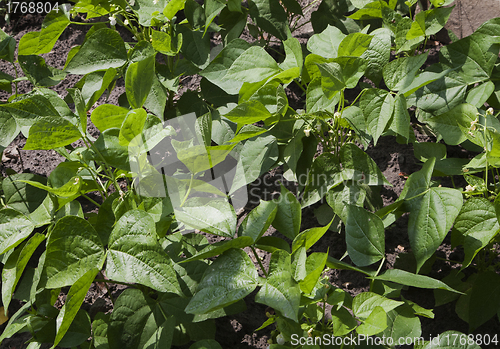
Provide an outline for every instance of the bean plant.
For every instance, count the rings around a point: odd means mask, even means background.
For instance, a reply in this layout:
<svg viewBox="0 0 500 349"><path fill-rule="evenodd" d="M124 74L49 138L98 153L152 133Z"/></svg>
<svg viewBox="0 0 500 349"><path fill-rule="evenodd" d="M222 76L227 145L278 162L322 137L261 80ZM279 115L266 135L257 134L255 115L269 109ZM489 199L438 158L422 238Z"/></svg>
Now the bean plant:
<svg viewBox="0 0 500 349"><path fill-rule="evenodd" d="M415 1L386 0L314 1L302 8L297 0L207 0L80 0L54 9L44 19L41 30L26 33L19 42L0 30L0 59L14 67L16 77L0 71L0 88L11 95L0 103L1 146L3 151L20 133L27 139L24 150L54 150L65 159L47 177L8 170L1 183L0 254L2 261L2 301L5 312L14 298L22 307L10 317L0 341L19 332L31 332L30 349L45 343L66 348L167 348L189 344L194 348L222 348L215 340L215 319L245 311L245 299L256 290L254 301L268 306L267 320L258 330L271 326L270 348L355 348L357 343L325 340L359 337L376 341L367 347L393 348L402 343L421 348L475 348L498 342L494 335L484 344L473 332L492 317L500 317L498 254L500 207L500 122L498 117L500 106L500 18L490 20L462 40L450 33L453 42L440 48L438 63L429 64L428 40L442 30L454 8L453 0L432 0L428 9ZM391 185L366 150L384 137L393 137L398 143L411 145L422 169L409 175L398 199L383 208L379 188ZM438 342L413 342L422 334L420 317L434 318L434 313L400 295L408 287L434 290L436 308L453 301L457 315L469 324L469 334L447 330ZM385 231L408 213L407 236L411 250L407 268L386 269ZM247 185L279 166L286 180L277 197L242 211ZM70 49L63 69L48 66L42 55L49 52L69 25L88 27L83 43ZM112 312L91 315L81 307L91 284L128 286L113 302ZM464 260L442 281L429 276L437 250L447 236L464 250ZM337 269L359 272L370 281L370 289L355 296L334 284L327 271ZM346 254L338 260L326 252L309 252L327 233L345 236ZM302 229L303 208L319 207L318 226ZM314 7L309 19L314 32L304 45L294 36ZM62 96L50 89L74 74L81 79ZM290 91L303 91L304 107L294 109L288 102ZM417 142L415 128L426 128L437 141ZM449 147L468 149L470 158L447 158ZM185 80L195 77L201 78L198 89L180 93ZM113 105L106 98L122 82L126 90ZM28 80L32 90L21 94L19 82ZM63 306L54 307L62 289L67 294ZM268 267L263 264L259 250L271 254ZM96 208L95 212L83 212L84 201ZM246 29L256 40L240 39ZM272 225L281 235L265 235ZM210 244L207 233L219 238ZM241 211L246 217L238 224Z"/></svg>

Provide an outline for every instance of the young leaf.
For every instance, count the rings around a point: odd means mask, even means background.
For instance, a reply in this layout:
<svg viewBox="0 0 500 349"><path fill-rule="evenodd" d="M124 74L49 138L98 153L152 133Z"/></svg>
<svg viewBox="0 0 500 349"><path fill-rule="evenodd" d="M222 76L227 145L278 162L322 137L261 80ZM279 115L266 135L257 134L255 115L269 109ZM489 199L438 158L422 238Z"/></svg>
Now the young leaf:
<svg viewBox="0 0 500 349"><path fill-rule="evenodd" d="M142 107L146 100L150 91L155 73L155 55L131 64L127 68L125 79L125 88L128 100L131 107L136 109Z"/></svg>
<svg viewBox="0 0 500 349"><path fill-rule="evenodd" d="M129 109L114 105L110 104L102 104L93 110L91 116L91 120L96 127L102 132L110 128L120 128L126 116L129 112Z"/></svg>
<svg viewBox="0 0 500 349"><path fill-rule="evenodd" d="M63 338L68 331L80 308L83 303L89 289L99 271L100 270L95 268L90 270L80 277L71 287L67 295L65 303L61 309L56 319L56 336L53 344L54 348Z"/></svg>
<svg viewBox="0 0 500 349"><path fill-rule="evenodd" d="M412 83L418 70L425 62L428 56L428 52L420 55L399 58L392 61L384 67L383 72L384 81L389 89L394 91L398 91L407 87Z"/></svg>
<svg viewBox="0 0 500 349"><path fill-rule="evenodd" d="M170 292L178 294L182 294L170 259L158 243L156 236L155 223L152 217L144 211L138 210L132 210L127 212L118 220L109 237L109 248L107 257L106 274L109 278L123 282L133 282L145 285L161 292Z"/></svg>
<svg viewBox="0 0 500 349"><path fill-rule="evenodd" d="M281 189L281 194L277 202L277 210L276 215L272 224L280 233L293 240L300 232L301 218L301 205L295 196L282 185L280 185Z"/></svg>
<svg viewBox="0 0 500 349"><path fill-rule="evenodd" d="M400 301L396 301L382 296L372 292L363 292L355 297L353 301L352 307L354 314L358 317L362 319L366 319L376 307L381 307L386 313L405 303Z"/></svg>
<svg viewBox="0 0 500 349"><path fill-rule="evenodd" d="M360 57L369 47L372 40L373 36L371 35L360 33L352 33L345 37L340 43L338 47L338 56L340 57L345 56L349 56Z"/></svg>
<svg viewBox="0 0 500 349"><path fill-rule="evenodd" d="M68 25L70 24L69 13L62 9L64 6L51 11L45 18L42 24L42 28L40 32L33 31L25 34L21 39L19 43L18 54L21 55L36 55L50 52L60 36Z"/></svg>
<svg viewBox="0 0 500 349"><path fill-rule="evenodd" d="M74 74L86 74L98 70L120 67L126 63L127 59L127 53L124 42L119 33L110 29L104 28L98 30L89 37L68 64L65 70L69 73Z"/></svg>
<svg viewBox="0 0 500 349"><path fill-rule="evenodd" d="M326 253L313 253L307 257L306 261L305 266L306 275L299 283L300 288L304 293L309 294L313 291L320 277L324 270L328 256Z"/></svg>
<svg viewBox="0 0 500 349"><path fill-rule="evenodd" d="M375 145L376 145L378 139L385 129L392 116L394 108L394 99L389 92L377 89L370 89L360 98L360 106L363 111L367 128L373 136Z"/></svg>
<svg viewBox="0 0 500 349"><path fill-rule="evenodd" d="M273 201L263 201L261 200L260 204L249 213L245 218L241 224L238 230L238 236L250 236L254 242L257 242L261 236L265 233L275 218L278 209L278 205Z"/></svg>
<svg viewBox="0 0 500 349"><path fill-rule="evenodd" d="M105 251L101 241L94 228L84 219L74 216L66 216L58 221L50 235L47 244L47 256L44 267L47 275L46 288L55 288L67 286L73 284L85 274L94 268L101 269L105 258Z"/></svg>
<svg viewBox="0 0 500 349"><path fill-rule="evenodd" d="M293 241L292 246L292 254L301 247L304 246L306 250L307 250L315 244L328 230L333 220L329 224L323 227L317 227L308 229L304 231L297 235Z"/></svg>
<svg viewBox="0 0 500 349"><path fill-rule="evenodd" d="M298 314L301 294L299 286L292 276L291 261L291 256L285 251L279 250L272 254L269 266L269 275L264 284L255 297L255 301L272 307L280 312L283 316L298 323Z"/></svg>
<svg viewBox="0 0 500 349"><path fill-rule="evenodd" d="M261 47L253 46L242 53L233 63L227 72L226 77L227 79L250 83L260 82L280 72L280 70L275 60Z"/></svg>
<svg viewBox="0 0 500 349"><path fill-rule="evenodd" d="M454 6L447 8L436 8L425 11L420 12L415 16L415 20L406 35L406 39L409 40L423 36L428 37L435 34L441 30L445 25L454 7Z"/></svg>
<svg viewBox="0 0 500 349"><path fill-rule="evenodd" d="M256 100L253 100L241 103L224 115L228 119L241 125L252 124L259 121L272 117L272 115L267 109L260 101Z"/></svg>
<svg viewBox="0 0 500 349"><path fill-rule="evenodd" d="M450 287L442 281L431 278L427 276L415 274L403 270L397 269L390 269L381 274L377 276L369 277L370 279L387 281L402 284L408 286L420 288L433 289L439 289L446 290L451 292L462 293Z"/></svg>
<svg viewBox="0 0 500 349"><path fill-rule="evenodd" d="M167 3L167 4L163 11L163 13L170 21L175 16L178 11L183 10L186 0L172 0Z"/></svg>
<svg viewBox="0 0 500 349"><path fill-rule="evenodd" d="M205 272L198 288L197 292L186 307L185 312L189 314L202 314L225 307L243 298L252 292L256 288L258 276L257 271L248 255L243 251L239 249L232 249L219 256L216 260Z"/></svg>
<svg viewBox="0 0 500 349"><path fill-rule="evenodd" d="M376 262L384 257L385 253L384 227L381 219L376 215L360 207L353 205L346 205L346 221L345 219L347 251L353 263L359 266L367 266Z"/></svg>
<svg viewBox="0 0 500 349"><path fill-rule="evenodd" d="M52 149L68 145L80 139L81 135L79 129L73 124L67 120L60 117L44 117L34 123L30 129L30 133L24 149L28 150L47 149Z"/></svg>
<svg viewBox="0 0 500 349"><path fill-rule="evenodd" d="M383 308L379 306L376 306L369 315L364 321L356 330L357 333L361 335L371 336L379 333L383 331L387 328L387 315Z"/></svg>
<svg viewBox="0 0 500 349"><path fill-rule="evenodd" d="M132 146L142 143L142 139L140 140L134 139L142 133L147 116L147 113L144 109L140 108L139 109L135 109L128 112L121 126L118 139L121 146L128 146L132 142Z"/></svg>
<svg viewBox="0 0 500 349"><path fill-rule="evenodd" d="M298 67L301 71L304 63L302 48L298 39L292 37L282 42L284 46L285 52L285 59L280 65L281 70L286 70L292 68Z"/></svg>
<svg viewBox="0 0 500 349"><path fill-rule="evenodd" d="M338 55L338 50L339 46L342 41L346 36L337 27L328 25L328 27L320 33L314 35L308 40L307 45L307 49L313 54L326 58L336 58Z"/></svg>

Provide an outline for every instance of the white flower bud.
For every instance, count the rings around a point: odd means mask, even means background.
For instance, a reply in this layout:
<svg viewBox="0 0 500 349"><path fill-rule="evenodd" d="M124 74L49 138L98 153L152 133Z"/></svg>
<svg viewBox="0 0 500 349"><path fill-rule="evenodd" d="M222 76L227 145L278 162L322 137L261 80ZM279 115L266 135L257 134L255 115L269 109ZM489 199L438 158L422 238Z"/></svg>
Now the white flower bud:
<svg viewBox="0 0 500 349"><path fill-rule="evenodd" d="M494 113L494 109L491 107L487 109L486 114L489 115L493 115Z"/></svg>
<svg viewBox="0 0 500 349"><path fill-rule="evenodd" d="M129 21L127 19L123 22L124 24L125 25L129 25Z"/></svg>
<svg viewBox="0 0 500 349"><path fill-rule="evenodd" d="M280 333L276 338L278 344L280 345L284 345L285 341L285 340L282 334Z"/></svg>
<svg viewBox="0 0 500 349"><path fill-rule="evenodd" d="M475 186L467 185L465 189L466 192L471 192L476 190L476 187Z"/></svg>
<svg viewBox="0 0 500 349"><path fill-rule="evenodd" d="M304 129L305 136L308 137L310 136L311 129Z"/></svg>
<svg viewBox="0 0 500 349"><path fill-rule="evenodd" d="M116 26L116 20L114 16L110 16L109 18L110 22L110 25L114 26L115 24Z"/></svg>
<svg viewBox="0 0 500 349"><path fill-rule="evenodd" d="M341 118L341 113L337 111L337 112L334 113L334 118L337 119Z"/></svg>

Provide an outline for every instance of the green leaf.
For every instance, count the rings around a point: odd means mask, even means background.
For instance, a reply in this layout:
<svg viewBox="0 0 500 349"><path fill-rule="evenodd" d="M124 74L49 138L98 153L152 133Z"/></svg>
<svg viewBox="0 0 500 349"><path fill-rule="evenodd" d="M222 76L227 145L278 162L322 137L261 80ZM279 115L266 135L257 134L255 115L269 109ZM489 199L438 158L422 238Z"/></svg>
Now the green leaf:
<svg viewBox="0 0 500 349"><path fill-rule="evenodd" d="M446 290L451 292L462 293L450 287L442 281L434 279L430 277L422 275L414 274L403 270L397 269L390 269L381 274L377 276L369 277L370 279L377 280L388 281L413 287L431 289L439 289Z"/></svg>
<svg viewBox="0 0 500 349"><path fill-rule="evenodd" d="M423 36L428 37L435 34L441 30L445 25L454 7L453 5L452 7L442 8L436 8L420 12L415 16L415 20L406 35L406 39L409 40Z"/></svg>
<svg viewBox="0 0 500 349"><path fill-rule="evenodd" d="M233 63L227 72L225 78L242 82L253 83L262 81L280 72L280 70L275 60L261 47L253 46L243 52Z"/></svg>
<svg viewBox="0 0 500 349"><path fill-rule="evenodd" d="M226 1L222 0L208 0L204 3L205 11L205 18L206 16L204 35L205 35L210 25L215 18L226 5Z"/></svg>
<svg viewBox="0 0 500 349"><path fill-rule="evenodd" d="M495 89L495 84L491 81L486 81L486 82L475 87L470 90L467 95L466 102L478 108L483 106L494 91Z"/></svg>
<svg viewBox="0 0 500 349"><path fill-rule="evenodd" d="M133 147L133 145L137 145L142 143L142 139L139 140L135 138L142 134L147 117L147 113L144 109L140 108L141 109L135 109L128 112L121 126L119 136L119 144L123 146L128 146L131 142Z"/></svg>
<svg viewBox="0 0 500 349"><path fill-rule="evenodd" d="M0 255L10 250L18 245L31 234L34 228L33 223L24 215L20 212L9 208L4 208L0 210Z"/></svg>
<svg viewBox="0 0 500 349"><path fill-rule="evenodd" d="M289 37L290 30L286 13L280 3L272 0L251 0L249 3L250 17L255 21L259 28L283 41Z"/></svg>
<svg viewBox="0 0 500 349"><path fill-rule="evenodd" d="M257 242L261 236L265 233L273 221L276 215L278 209L277 204L273 201L263 201L261 200L259 205L251 211L245 218L239 227L238 232L238 236L250 236L254 242Z"/></svg>
<svg viewBox="0 0 500 349"><path fill-rule="evenodd" d="M354 180L361 184L372 186L386 185L390 186L391 185L384 176L373 159L353 143L345 143L340 150L340 158L342 166L342 175L345 180Z"/></svg>
<svg viewBox="0 0 500 349"><path fill-rule="evenodd" d="M184 311L189 314L202 314L225 307L243 298L252 292L256 288L258 281L258 276L257 271L251 260L245 252L241 250L232 249L219 256L216 260L205 272L196 292Z"/></svg>
<svg viewBox="0 0 500 349"><path fill-rule="evenodd" d="M413 343L415 338L419 338L421 335L421 323L418 317L414 315L414 313L410 306L406 305L403 305L392 310L387 313L387 327L382 334L387 338L392 338L395 344L399 341L406 343Z"/></svg>
<svg viewBox="0 0 500 349"><path fill-rule="evenodd" d="M132 108L141 108L145 102L151 89L152 84L155 73L155 56L151 56L138 62L132 63L127 68L125 79L125 89L129 103Z"/></svg>
<svg viewBox="0 0 500 349"><path fill-rule="evenodd" d="M0 109L0 147L6 147L11 144L11 143L18 135L20 130L16 121L12 114L7 111L3 109Z"/></svg>
<svg viewBox="0 0 500 349"><path fill-rule="evenodd" d="M428 55L428 52L420 55L399 58L392 61L384 67L383 72L384 81L389 89L394 91L398 91L410 86L414 79L416 74L427 59Z"/></svg>
<svg viewBox="0 0 500 349"><path fill-rule="evenodd" d="M53 10L46 16L42 24L42 28L40 32L36 32L34 31L26 33L21 39L19 43L18 54L21 55L36 55L50 52L57 41L59 37L70 23L69 13L62 9L62 7Z"/></svg>
<svg viewBox="0 0 500 349"><path fill-rule="evenodd" d="M369 34L373 36L368 48L360 57L367 62L367 67L364 75L377 85L379 84L383 74L383 68L388 64L391 57L392 33L389 29L379 28Z"/></svg>
<svg viewBox="0 0 500 349"><path fill-rule="evenodd" d="M90 270L83 275L72 285L67 295L66 300L56 319L56 335L53 346L54 347L60 342L68 331L80 308L84 301L88 291L97 274L99 273L99 269L94 268Z"/></svg>
<svg viewBox="0 0 500 349"><path fill-rule="evenodd" d="M129 153L128 148L120 145L119 142L119 129L115 128L110 128L101 133L94 146L98 151L91 150L89 155L91 156L92 160L102 161L102 157L108 165L128 171L130 170L129 159Z"/></svg>
<svg viewBox="0 0 500 349"><path fill-rule="evenodd" d="M140 289L128 288L122 292L115 302L113 311L110 318L107 333L110 349L128 348L133 349L139 349L164 348L169 348L173 338L174 329L176 325L176 320L174 316L165 317L165 309L162 304L146 295Z"/></svg>
<svg viewBox="0 0 500 349"><path fill-rule="evenodd" d="M30 133L24 149L29 150L45 149L47 150L68 145L80 139L81 135L77 127L67 120L60 117L44 117L34 123L30 129Z"/></svg>
<svg viewBox="0 0 500 349"><path fill-rule="evenodd" d="M191 257L182 261L183 262L195 261L196 260L205 259L219 255L230 249L240 249L252 245L254 242L252 238L248 236L242 236L229 240L221 241L210 245L205 248L198 253Z"/></svg>
<svg viewBox="0 0 500 349"><path fill-rule="evenodd" d="M447 144L453 145L457 145L465 141L467 138L461 128L469 129L472 121L474 121L477 117L477 108L469 104L465 103L459 105L447 112L426 120L427 123L434 129L436 129L443 138Z"/></svg>
<svg viewBox="0 0 500 349"><path fill-rule="evenodd" d="M369 315L364 321L356 330L357 333L361 335L371 336L379 333L383 331L387 328L387 317L386 313L382 307L376 306Z"/></svg>
<svg viewBox="0 0 500 349"><path fill-rule="evenodd" d="M390 93L386 91L377 89L369 89L360 99L360 107L363 111L367 128L373 136L375 145L377 144L378 139L385 130L392 116L394 109L394 99Z"/></svg>
<svg viewBox="0 0 500 349"><path fill-rule="evenodd" d="M303 66L304 61L302 49L300 43L297 39L292 37L282 42L284 46L285 52L285 60L280 64L280 68L285 71L285 70L297 67L299 67L301 71Z"/></svg>
<svg viewBox="0 0 500 349"><path fill-rule="evenodd" d="M489 244L491 239L497 234L500 228L493 204L485 198L473 197L465 202L458 216L455 221L453 229L453 235L454 244L462 244L464 247L465 257L462 269L470 265L476 254Z"/></svg>
<svg viewBox="0 0 500 349"><path fill-rule="evenodd" d="M53 86L58 84L62 80L67 76L60 70L47 65L45 61L42 57L34 55L30 55L28 56L19 56L19 63L25 75L33 85L37 87L46 86Z"/></svg>
<svg viewBox="0 0 500 349"><path fill-rule="evenodd" d="M159 0L154 2L147 0L136 0L134 5L132 6L133 10L137 11L139 18L139 25L147 27L152 26L156 21L157 17L160 17L167 4L167 0Z"/></svg>
<svg viewBox="0 0 500 349"><path fill-rule="evenodd" d="M179 31L182 35L182 41L181 52L184 56L187 59L198 68L203 69L207 67L210 62L210 40L209 36L204 36L202 31L198 31L192 30L184 26L179 26Z"/></svg>
<svg viewBox="0 0 500 349"><path fill-rule="evenodd" d="M138 210L132 210L127 212L118 220L109 237L109 246L106 269L106 275L111 279L123 282L135 282L152 288L161 292L169 292L181 294L180 287L177 281L175 272L171 261L168 255L163 251L156 238L155 223L152 217L144 211Z"/></svg>
<svg viewBox="0 0 500 349"><path fill-rule="evenodd" d="M307 250L315 244L328 230L333 220L329 224L323 227L318 227L312 228L305 230L295 237L292 244L292 254L301 247L304 246L306 250Z"/></svg>
<svg viewBox="0 0 500 349"><path fill-rule="evenodd" d="M468 308L468 320L470 333L472 332L491 318L495 316L500 305L500 276L492 271L485 271L487 272L480 273L475 280L472 286Z"/></svg>
<svg viewBox="0 0 500 349"><path fill-rule="evenodd" d="M316 285L324 270L328 256L326 253L313 253L307 257L305 265L306 275L299 283L300 288L304 293L309 294L313 291Z"/></svg>
<svg viewBox="0 0 500 349"><path fill-rule="evenodd" d="M361 9L360 9L353 14L346 17L356 20L366 20L376 18L382 18L383 11L390 8L385 1L377 0L379 1L374 1L367 4Z"/></svg>
<svg viewBox="0 0 500 349"><path fill-rule="evenodd" d="M43 202L47 196L47 192L43 190L34 187L22 182L18 182L18 180L29 180L36 181L42 184L47 184L47 178L34 174L21 173L23 174L19 174L11 175L5 178L2 183L2 187L5 197L5 203L7 207L18 211L26 215L33 213Z"/></svg>
<svg viewBox="0 0 500 349"><path fill-rule="evenodd" d="M255 301L259 303L265 304L279 311L283 316L298 323L298 316L301 294L299 284L292 278L291 257L286 251L278 250L272 254L269 266L269 272L265 283L255 297Z"/></svg>
<svg viewBox="0 0 500 349"><path fill-rule="evenodd" d="M8 61L12 63L14 62L14 56L16 48L16 40L11 36L7 35L4 31L0 29L0 59L2 59Z"/></svg>
<svg viewBox="0 0 500 349"><path fill-rule="evenodd" d="M347 208L345 224L346 228L346 235L347 251L353 263L359 266L367 266L376 262L384 257L385 253L385 243L384 226L381 219L377 216L361 207L353 205L346 205Z"/></svg>
<svg viewBox="0 0 500 349"><path fill-rule="evenodd" d="M335 107L339 101L340 97L337 93L332 99L329 99L327 94L323 90L322 85L322 81L321 77L316 77L309 83L307 87L306 100L306 109L308 113L312 113L322 111L328 111L334 114L335 110Z"/></svg>
<svg viewBox="0 0 500 349"><path fill-rule="evenodd" d="M252 46L244 40L240 39L235 39L230 42L210 63L205 69L200 72L200 75L204 77L211 82L216 85L227 93L232 94L237 94L244 83L236 79L228 79L227 74L230 68L239 56Z"/></svg>
<svg viewBox="0 0 500 349"><path fill-rule="evenodd" d="M394 112L392 121L390 125L390 129L407 140L407 142L410 137L410 116L408 111L408 107L406 99L403 94L397 94L394 100L395 101L394 106Z"/></svg>
<svg viewBox="0 0 500 349"><path fill-rule="evenodd" d="M333 330L333 334L336 336L343 336L348 334L358 326L358 322L356 320L346 308L342 307L338 309L336 307L332 307L331 311Z"/></svg>
<svg viewBox="0 0 500 349"><path fill-rule="evenodd" d="M276 200L277 204L277 210L276 215L272 224L281 234L293 240L300 232L301 220L301 206L294 194L289 191L281 184L281 196Z"/></svg>
<svg viewBox="0 0 500 349"><path fill-rule="evenodd" d="M336 58L338 54L339 45L346 36L341 30L336 27L328 25L328 27L320 33L314 35L308 40L307 45L307 49L313 54L326 58Z"/></svg>
<svg viewBox="0 0 500 349"><path fill-rule="evenodd" d="M45 236L41 234L37 233L32 237L30 238L25 245L17 249L9 256L4 264L2 272L2 302L4 309L8 308L15 289L31 257L41 242L45 240Z"/></svg>
<svg viewBox="0 0 500 349"><path fill-rule="evenodd" d="M360 57L369 47L372 40L373 36L371 35L360 33L352 33L345 37L340 43L338 47L338 53L337 53L339 57L345 56L349 56Z"/></svg>
<svg viewBox="0 0 500 349"><path fill-rule="evenodd" d="M167 4L163 11L163 13L170 21L175 16L177 12L183 10L186 0L170 0Z"/></svg>
<svg viewBox="0 0 500 349"><path fill-rule="evenodd" d="M444 77L452 71L452 69L448 69L438 73L437 72L425 71L421 73L416 75L415 79L410 84L410 85L404 88L400 92L406 97L411 95L421 88L440 79Z"/></svg>
<svg viewBox="0 0 500 349"><path fill-rule="evenodd" d="M252 124L262 120L269 119L272 115L267 109L260 101L256 100L252 100L245 102L241 103L224 115L228 119L241 125Z"/></svg>
<svg viewBox="0 0 500 349"><path fill-rule="evenodd" d="M246 141L240 151L236 171L233 182L231 186L230 194L247 184L252 182L264 173L268 171L275 163L278 157L278 148L276 138L271 135L263 135Z"/></svg>
<svg viewBox="0 0 500 349"><path fill-rule="evenodd" d="M72 285L85 274L94 268L101 269L105 259L105 251L101 241L94 228L86 220L76 216L66 216L58 221L50 235L47 244L47 256L44 267L47 277L46 288L57 288Z"/></svg>
<svg viewBox="0 0 500 349"><path fill-rule="evenodd" d="M114 80L115 76L117 72L115 68L108 68L110 69L99 71L93 72L85 76L83 81L84 83L82 89L82 96L86 104L86 110L90 109L94 104L99 99L106 89L109 89Z"/></svg>
<svg viewBox="0 0 500 349"><path fill-rule="evenodd" d="M176 219L182 222L188 226L208 233L226 237L233 237L236 231L236 215L233 207L224 199L198 198L193 198L185 202L183 206L175 209L175 213Z"/></svg>
<svg viewBox="0 0 500 349"><path fill-rule="evenodd" d="M455 189L439 187L434 187L428 189L424 195L409 201L410 209L410 214L408 232L411 246L417 262L417 270L419 270L427 259L431 257L442 242L450 229L462 206L463 201L461 192Z"/></svg>
<svg viewBox="0 0 500 349"><path fill-rule="evenodd" d="M114 68L118 68L125 64L127 60L127 53L124 42L119 33L110 29L104 28L98 30L91 35L87 39L80 49L71 60L66 67L66 72L73 74L86 74L93 71Z"/></svg>
<svg viewBox="0 0 500 349"><path fill-rule="evenodd" d="M401 305L405 302L397 301L393 300L382 296L372 292L363 292L355 297L353 301L353 311L356 316L362 319L366 319L376 307L381 307L386 313Z"/></svg>
<svg viewBox="0 0 500 349"><path fill-rule="evenodd" d="M330 63L321 63L317 65L321 73L322 79L322 86L324 91L328 98L332 98L336 93L346 88L354 88L357 84L359 80L363 75L367 67L367 63L364 59L357 57L341 57L332 59Z"/></svg>
<svg viewBox="0 0 500 349"><path fill-rule="evenodd" d="M102 104L93 110L91 116L91 120L96 127L102 132L110 128L120 128L126 116L130 110L126 108L121 107L110 104Z"/></svg>

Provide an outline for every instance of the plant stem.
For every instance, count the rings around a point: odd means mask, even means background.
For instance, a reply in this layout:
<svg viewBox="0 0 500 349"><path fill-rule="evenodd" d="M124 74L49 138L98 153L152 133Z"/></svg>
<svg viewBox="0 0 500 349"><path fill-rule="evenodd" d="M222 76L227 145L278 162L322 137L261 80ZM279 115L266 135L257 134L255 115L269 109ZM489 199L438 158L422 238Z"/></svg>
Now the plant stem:
<svg viewBox="0 0 500 349"><path fill-rule="evenodd" d="M91 202L95 205L100 208L102 206L99 204L95 201L89 197L85 194L82 195L82 196Z"/></svg>
<svg viewBox="0 0 500 349"><path fill-rule="evenodd" d="M254 247L255 246L250 246L257 260L262 271L266 278L268 277L268 274L265 269L260 258L257 253Z"/></svg>
<svg viewBox="0 0 500 349"><path fill-rule="evenodd" d="M191 177L189 187L186 193L180 206L181 207L183 206L187 199L191 191L194 177L194 175L192 172Z"/></svg>
<svg viewBox="0 0 500 349"><path fill-rule="evenodd" d="M386 259L385 257L384 257L381 262L376 272L375 276L379 276L377 275L379 274L382 267ZM372 291L375 280L373 278L370 283L370 291Z"/></svg>

